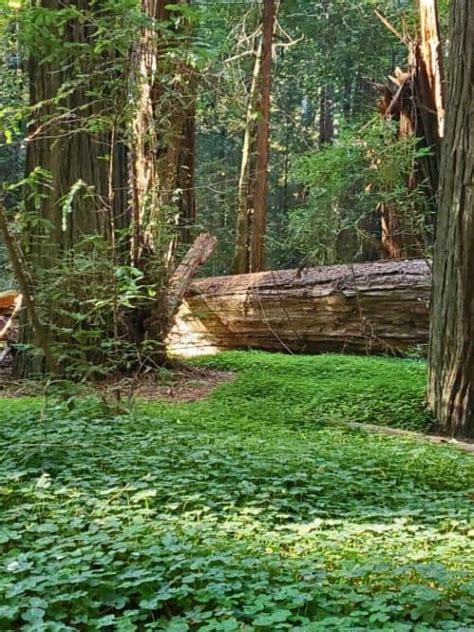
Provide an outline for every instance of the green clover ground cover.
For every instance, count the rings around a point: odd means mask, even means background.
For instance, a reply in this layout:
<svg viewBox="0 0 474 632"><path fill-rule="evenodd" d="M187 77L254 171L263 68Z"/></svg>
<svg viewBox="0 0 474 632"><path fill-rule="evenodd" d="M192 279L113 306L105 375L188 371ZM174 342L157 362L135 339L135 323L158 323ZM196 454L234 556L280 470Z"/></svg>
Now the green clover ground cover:
<svg viewBox="0 0 474 632"><path fill-rule="evenodd" d="M238 372L236 381L220 387L208 400L192 404L141 403L132 414L113 417L102 414L94 403L85 401L72 410L50 404L43 422L38 415L39 401L0 401L0 570L0 630L169 630L270 630L474 630L474 568L472 509L474 471L473 458L450 446L343 430L323 423L333 417L419 428L429 423L423 408L424 366L418 362L333 356L293 357L255 353L228 353L205 363Z"/></svg>

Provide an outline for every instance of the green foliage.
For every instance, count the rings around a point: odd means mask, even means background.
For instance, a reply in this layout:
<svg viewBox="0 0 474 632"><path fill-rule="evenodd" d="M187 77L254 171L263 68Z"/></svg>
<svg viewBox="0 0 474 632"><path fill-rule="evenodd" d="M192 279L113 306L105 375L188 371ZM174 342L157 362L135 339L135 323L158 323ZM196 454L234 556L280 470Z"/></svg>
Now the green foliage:
<svg viewBox="0 0 474 632"><path fill-rule="evenodd" d="M205 365L218 369L239 371L239 381L219 391L216 397L238 416L246 419L251 418L255 409L259 409L259 402L264 402L265 406L258 414L268 422L292 423L299 427L323 423L334 419L384 425L412 430L425 430L431 422L424 403L425 365L422 361L326 354L319 356L291 356L254 352L229 352L204 361ZM211 398L210 405L214 404L215 398Z"/></svg>
<svg viewBox="0 0 474 632"><path fill-rule="evenodd" d="M140 340L134 330L134 323L138 315L148 308L156 297L156 289L146 282L142 271L130 265L121 265L115 260L112 246L98 236L89 236L80 241L74 250L70 250L53 268L44 270L36 289L37 300L42 307L43 322L47 323L53 340L53 349L68 379L85 380L92 378L103 378L123 371L128 372L138 367L151 354L159 348L158 342L147 344Z"/></svg>
<svg viewBox="0 0 474 632"><path fill-rule="evenodd" d="M427 150L417 148L417 138L396 138L396 126L380 120L376 120L360 128L343 130L333 144L299 158L294 165L293 178L304 185L309 192L307 200L303 206L290 214L289 245L302 255L319 264L353 261L358 257L367 260L367 251L371 241L376 244L378 213L382 204L394 204L401 215L413 218L421 233L426 232L430 217L430 209L423 186L411 187L409 181L415 160L425 154Z"/></svg>
<svg viewBox="0 0 474 632"><path fill-rule="evenodd" d="M0 183L15 181L24 170L24 147L22 141L24 134L24 108L27 86L21 67L21 52L18 42L18 12L4 2L0 7ZM5 203L8 207L17 202L19 198L18 194L8 194L5 199ZM0 266L3 257L0 253ZM0 286L2 281L0 271Z"/></svg>
<svg viewBox="0 0 474 632"><path fill-rule="evenodd" d="M58 323L48 315L56 330L63 324L62 341L72 340L69 365L77 376L79 365L89 369L83 350L98 347L106 360L105 373L137 353L133 344L124 349L125 331L123 310L132 292L138 301L146 292L143 279L131 278L129 289L117 291L117 279L129 266L131 248L91 256L91 261L67 251L75 237L74 221L94 197L100 226L111 221L112 200L129 186L110 181L108 193L87 167L54 198L69 168L55 177L40 167L23 179L23 144L26 122L33 112L27 104L26 65L19 62L37 58L41 69L54 69L49 78L54 92L33 110L44 133L50 125L51 153L58 151L63 135L85 133L104 147L104 161L111 160L107 150L111 136L130 151L136 127L138 85L135 52L145 25L160 43L160 89L154 91L156 122L156 133L162 154L173 139L173 115L197 93L196 192L199 228L208 229L219 238L218 252L202 273L230 272L233 251L237 189L247 100L261 13L261 3L171 3L171 17L164 23L146 17L136 0L71 3L34 3L12 0L0 6L1 57L9 63L0 64L0 176L4 183L17 182L6 190L10 207L18 208L21 194L30 213L16 216L32 252L57 241L65 242L56 252L67 253L36 293L46 308L59 304L64 318ZM378 203L392 200L423 221L424 211L421 191L409 191L404 181L409 163L416 154L413 142L388 143L389 134L368 126L362 133L341 130L372 117L377 94L369 81L384 81L396 64L404 65L407 51L375 16L374 9L380 9L401 30L405 21L412 33L417 6L409 0L361 0L285 0L280 6L273 51L268 267L287 267L307 259L320 263L376 257L379 226L372 225ZM150 283L159 290L168 269L170 244L176 236L177 204L181 191L176 189L149 228L159 254L145 272L158 272ZM337 140L335 146L317 153L322 91L329 93ZM85 271L83 286L90 282L92 260L98 263L88 302L75 269ZM46 197L55 200L36 239L35 227ZM40 256L30 263L33 278L43 261ZM141 220L147 224L149 205L145 202ZM0 278L0 285L11 285L11 278ZM311 196L303 206L302 199L309 188ZM117 160L128 163L125 150ZM57 226L46 236L55 220Z"/></svg>
<svg viewBox="0 0 474 632"><path fill-rule="evenodd" d="M373 116L377 95L368 81L384 82L395 64L404 65L406 57L406 47L395 40L374 13L374 8L380 9L391 18L400 13L401 6L410 3L342 0L285 0L280 6L274 49L272 78L271 151L268 254L269 267L287 267L300 262L302 255L287 238L289 214L299 203L302 182L289 182L289 175L299 157L318 147L321 90L329 87L332 97L332 109L336 128ZM218 252L212 263L212 272L226 273L230 271L233 254L237 188L247 99L254 58L248 54L254 43L260 8L258 3L250 4L244 12L241 4L215 3L204 17L199 29L213 44L216 54L208 66L198 102L197 171L197 206L203 210L199 221L219 237ZM303 257L309 253L306 243L303 248Z"/></svg>
<svg viewBox="0 0 474 632"><path fill-rule="evenodd" d="M0 292L4 290L11 289L13 285L12 273L9 264L8 254L4 245L0 239Z"/></svg>
<svg viewBox="0 0 474 632"><path fill-rule="evenodd" d="M38 310L68 378L89 378L136 367L158 347L158 342L143 342L145 335L143 324L150 302L162 289L163 282L172 269L175 242L179 241L176 203L181 191L170 191L169 203L155 204L151 221L145 202L138 210L140 195L145 199L147 191L133 187L132 160L138 142L148 145L148 134L159 138L157 153L168 155L165 148L179 142L174 115L182 107L189 108L195 91L188 84L194 83L205 51L201 56L202 42L193 42L190 36L196 9L175 5L168 20L159 21L146 14L136 0L105 0L75 3L49 2L7 3L0 17L15 27L10 38L28 64L32 89L28 107L16 92L7 103L0 88L0 132L6 136L15 110L20 121L30 120L30 137L42 142L31 143L26 177L21 170L2 179L3 189L15 199L15 221L10 230L22 233L18 240ZM143 106L139 93L142 80L138 60L145 27L149 44L155 37L159 60L153 104L154 114L143 127L143 139L137 139L136 117ZM29 326L21 330L22 353L15 367L33 375L44 367ZM152 186L160 188L178 186L164 177ZM25 84L27 65L14 70ZM56 163L52 155L62 157Z"/></svg>
<svg viewBox="0 0 474 632"><path fill-rule="evenodd" d="M298 172L298 159L318 149L321 96L323 90L329 89L336 137L348 126L371 124L379 94L373 87L373 82L385 83L396 66L406 67L408 49L386 27L374 13L377 8L399 31L415 37L418 11L416 2L409 0L286 0L280 4L273 59L272 86L270 184L267 249L269 268L284 268L299 264L304 259L327 262L337 260L333 251L345 243L341 259L361 258L377 258L376 248L380 241L380 227L374 221L369 230L358 221L361 216L351 209L346 217L337 217L325 207L315 218L312 209L301 209L305 183L289 176ZM217 3L208 4L199 30L217 51L207 67L198 102L197 153L198 208L202 209L199 221L219 237L218 252L205 273L230 273L233 254L237 188L246 105L253 58L244 52L252 49L260 3L249 3L244 11L240 3ZM421 220L424 213L424 201L417 191L408 196L407 187L398 187L404 209L417 206L416 217ZM440 2L442 33L446 34L447 1ZM320 174L330 180L318 182L318 186L332 188L334 178L327 170ZM371 238L367 252L360 252L360 244L370 232ZM347 173L354 174L357 164L351 165L346 159ZM342 174L343 186L350 185L349 176ZM389 186L385 193L392 198L396 190ZM355 173L356 183L366 175ZM290 241L288 237L288 223L292 221ZM368 198L361 214L366 217ZM337 241L339 228L344 232Z"/></svg>
<svg viewBox="0 0 474 632"><path fill-rule="evenodd" d="M143 404L129 415L110 416L88 401L67 407L51 403L39 417L39 402L32 400L7 401L0 408L0 444L3 456L0 468L0 628L4 630L214 630L386 630L415 631L471 629L474 624L472 569L472 485L474 477L473 459L452 447L334 429L324 425L325 413L418 428L424 421L422 410L424 364L410 361L327 356L309 358L253 353L230 353L203 363L237 371L237 380L218 389L209 400L189 405ZM370 395L364 400L356 397L367 389Z"/></svg>

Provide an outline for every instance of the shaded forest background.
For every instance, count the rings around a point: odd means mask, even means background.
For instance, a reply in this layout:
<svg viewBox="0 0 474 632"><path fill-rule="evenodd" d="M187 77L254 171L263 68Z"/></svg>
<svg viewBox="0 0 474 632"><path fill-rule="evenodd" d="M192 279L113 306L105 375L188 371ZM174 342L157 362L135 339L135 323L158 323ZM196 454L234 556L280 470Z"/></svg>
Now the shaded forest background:
<svg viewBox="0 0 474 632"><path fill-rule="evenodd" d="M380 245L380 228L376 209L394 200L423 225L430 212L427 196L420 189L408 190L407 178L418 150L413 138L396 142L396 123L383 121L379 111L380 89L397 66L406 68L409 48L390 33L374 11L381 11L408 39L417 35L417 3L402 0L391 2L285 2L280 6L274 52L270 144L270 191L267 245L269 269L294 267L303 263L326 264L377 259L386 256ZM247 54L252 28L252 8L242 19L243 4L227 7L212 20L205 39L214 37L217 50L225 32L229 49L213 60L204 92L199 96L197 134L197 203L199 222L219 236L218 256L212 259L213 274L231 272L237 190L250 69ZM427 234L419 250L428 252L433 239ZM443 28L447 22L447 6L445 2L440 8ZM229 23L235 25L229 34Z"/></svg>
<svg viewBox="0 0 474 632"><path fill-rule="evenodd" d="M323 0L311 2L289 0L279 6L273 40L268 225L266 239L267 269L281 269L300 265L373 260L386 257L380 239L380 206L395 201L402 211L411 214L423 230L419 251L428 253L432 242L432 211L426 191L406 185L408 176L419 149L414 139L396 140L396 122L383 121L379 111L382 87L397 67L406 68L409 47L390 32L375 13L378 9L408 40L417 36L417 7L409 0L350 2L346 0ZM192 162L196 175L170 196L192 198L192 234L206 229L218 237L217 253L202 273L220 274L233 272L239 175L255 49L258 44L261 6L251 2L195 2L192 8L185 7L193 31L191 55L195 77L195 143ZM25 167L25 147L26 113L17 104L27 100L25 65L22 55L24 46L10 6L3 14L1 99L5 142L0 149L0 179L5 183L21 182ZM439 4L443 32L447 27L447 2ZM9 286L3 255L1 284ZM7 194L13 202L19 195L18 188Z"/></svg>

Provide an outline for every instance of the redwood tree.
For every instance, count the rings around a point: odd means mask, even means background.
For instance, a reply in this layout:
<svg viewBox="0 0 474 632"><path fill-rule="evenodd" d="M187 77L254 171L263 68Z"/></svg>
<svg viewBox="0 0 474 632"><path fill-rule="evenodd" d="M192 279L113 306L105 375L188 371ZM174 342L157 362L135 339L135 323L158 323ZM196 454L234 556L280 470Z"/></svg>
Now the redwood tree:
<svg viewBox="0 0 474 632"><path fill-rule="evenodd" d="M146 22L134 54L134 70L137 96L137 105L134 120L133 156L134 230L134 257L135 263L151 254L167 257L171 266L176 235L183 241L189 241L189 230L195 219L194 172L194 135L195 99L193 71L180 56L179 47L186 48L185 42L189 44L190 28L189 20L180 21L179 33L173 22L173 14L168 0L142 0L141 6ZM190 0L180 0L176 4L190 4Z"/></svg>
<svg viewBox="0 0 474 632"><path fill-rule="evenodd" d="M429 402L435 416L445 430L452 435L462 437L474 437L474 197L473 189L474 167L474 3L462 0L452 0L449 83L446 132L441 172L441 197L434 258L434 283L432 303L432 320L429 362Z"/></svg>
<svg viewBox="0 0 474 632"><path fill-rule="evenodd" d="M101 240L118 256L120 238L129 223L127 151L117 118L126 101L126 83L121 75L117 39L105 41L100 49L96 45L99 31L107 17L106 3L102 0L40 0L37 4L30 7L24 35L27 42L30 116L27 135L25 216L26 224L24 243L34 293L50 326L51 338L57 341L70 339L70 332L66 333L64 305L58 305L49 294L53 283L61 279L60 267L64 265L74 267L73 259L88 238ZM16 374L24 377L44 369L43 360L34 354L22 352L17 355ZM28 346L35 341L34 331L26 324L21 329L21 342ZM70 307L74 300L69 286L71 296L61 295ZM126 246L121 253L127 257Z"/></svg>
<svg viewBox="0 0 474 632"><path fill-rule="evenodd" d="M59 353L67 355L72 347L83 366L98 364L115 353L118 365L125 349L136 356L146 336L142 304L149 306L151 290L161 297L171 270L177 239L184 239L194 218L193 172L194 148L194 97L188 89L193 75L184 61L190 41L187 15L175 20L167 0L143 0L139 19L129 3L110 3L106 0L41 0L28 9L24 39L28 41L31 115L28 138L27 161L28 198L27 260L32 263L34 292ZM17 363L17 373L24 374L41 369L41 363L31 362L31 354L22 354ZM32 342L32 332L25 326L21 337L24 343ZM124 294L127 286L133 296L134 311Z"/></svg>
<svg viewBox="0 0 474 632"><path fill-rule="evenodd" d="M263 270L265 265L265 238L267 219L270 105L271 93L272 53L273 34L278 3L277 0L264 0L263 7L261 40L255 53L255 61L248 103L246 127L242 156L241 173L239 185L239 196L236 243L234 269L236 273L254 272Z"/></svg>
<svg viewBox="0 0 474 632"><path fill-rule="evenodd" d="M112 102L117 102L115 54L110 48L99 56L94 53L96 29L95 16L103 10L102 1L82 0L41 0L35 9L30 30L31 47L28 62L28 72L30 91L31 118L28 130L26 168L26 175L30 176L35 170L41 169L48 176L35 185L40 187L39 196L27 197L27 207L38 219L45 220L49 224L35 222L29 233L29 254L38 267L55 264L59 255L72 248L85 235L98 234L110 240L112 233L128 225L127 192L126 149L113 122ZM76 17L68 18L68 7L76 9ZM58 24L64 20L63 31ZM57 30L52 19L58 22Z"/></svg>

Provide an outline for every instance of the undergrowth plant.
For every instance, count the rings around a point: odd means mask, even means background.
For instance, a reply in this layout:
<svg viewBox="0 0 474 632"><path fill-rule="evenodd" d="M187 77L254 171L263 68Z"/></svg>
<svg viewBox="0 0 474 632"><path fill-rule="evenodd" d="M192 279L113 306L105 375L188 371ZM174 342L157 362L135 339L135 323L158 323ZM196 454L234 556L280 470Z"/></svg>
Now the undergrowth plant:
<svg viewBox="0 0 474 632"><path fill-rule="evenodd" d="M111 246L100 237L92 236L85 239L72 251L62 258L54 268L45 272L38 286L40 303L45 307L45 322L50 323L51 337L55 342L54 349L63 368L65 377L76 380L104 378L122 373L130 373L146 363L149 355L158 348L158 342L144 342L137 330L136 321L156 299L156 289L147 282L143 271L131 265L120 265L115 261Z"/></svg>
<svg viewBox="0 0 474 632"><path fill-rule="evenodd" d="M423 362L329 356L295 357L257 353L229 353L198 364L236 372L235 380L219 388L208 400L192 404L142 403L131 413L114 415L89 399L46 408L47 435L38 420L39 400L0 401L0 515L0 629L34 631L116 630L125 631L333 631L378 630L416 632L470 630L474 625L472 555L472 490L474 471L472 458L453 447L404 438L361 433L327 426L324 420L334 416L415 428L427 427L423 409L424 366Z"/></svg>
<svg viewBox="0 0 474 632"><path fill-rule="evenodd" d="M333 144L299 158L293 170L293 178L307 188L308 194L304 204L290 214L289 235L289 245L300 253L301 258L317 264L328 264L380 258L380 208L384 205L395 205L399 213L410 218L410 222L418 227L418 232L425 235L425 246L427 253L432 220L430 207L423 184L410 186L409 182L414 163L426 153L426 149L417 147L418 140L414 137L396 139L395 126L378 119L363 126L343 129Z"/></svg>

